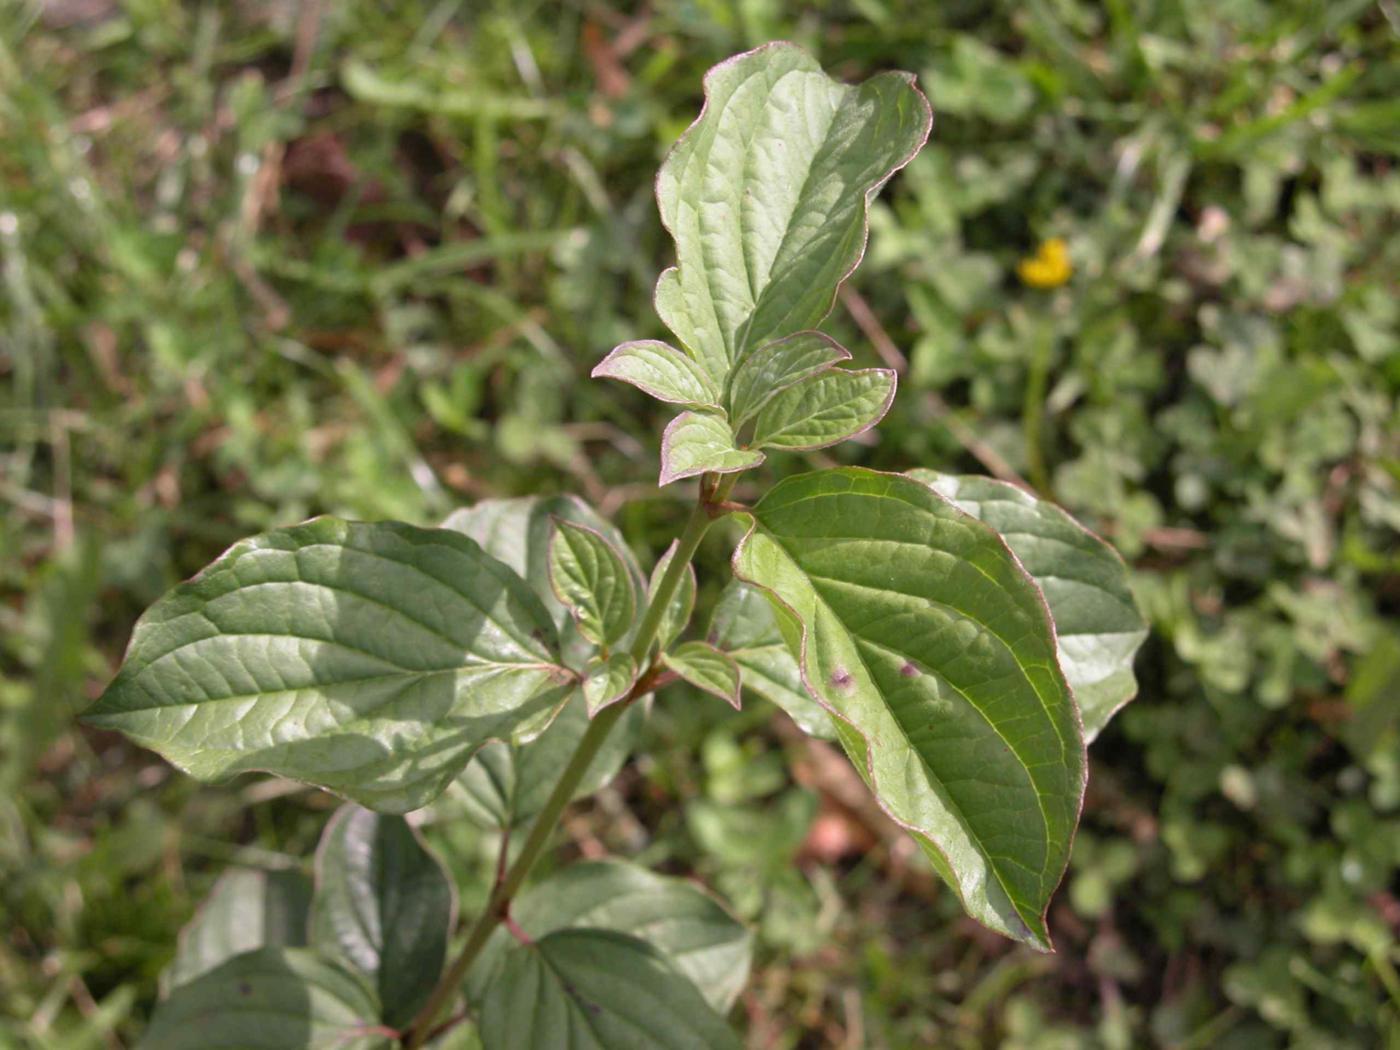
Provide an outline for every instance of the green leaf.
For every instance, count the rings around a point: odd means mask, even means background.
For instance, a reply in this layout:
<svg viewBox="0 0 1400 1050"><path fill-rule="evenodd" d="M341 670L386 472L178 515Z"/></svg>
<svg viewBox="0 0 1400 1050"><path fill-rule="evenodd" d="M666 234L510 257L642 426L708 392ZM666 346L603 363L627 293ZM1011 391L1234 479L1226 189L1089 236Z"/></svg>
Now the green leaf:
<svg viewBox="0 0 1400 1050"><path fill-rule="evenodd" d="M714 896L690 880L664 876L624 861L606 860L574 863L525 891L512 905L512 918L527 935L536 940L556 931L575 928L608 930L637 937L662 954L675 969L691 980L714 1010L728 1012L747 982L752 952L752 935ZM472 973L473 998L478 997L512 939L504 930L498 930Z"/></svg>
<svg viewBox="0 0 1400 1050"><path fill-rule="evenodd" d="M710 693L731 704L736 710L740 709L740 669L732 658L708 643L695 641L685 643L662 655L662 663L694 687Z"/></svg>
<svg viewBox="0 0 1400 1050"><path fill-rule="evenodd" d="M631 1047L665 1050L700 1050L704 1048L738 1048L741 1044L720 1015L709 1006L694 985L645 941L609 930L571 929L551 933L530 944L514 944L508 949L483 997L479 1023L483 1043L491 1047L562 1050L614 1050Z"/></svg>
<svg viewBox="0 0 1400 1050"><path fill-rule="evenodd" d="M765 589L789 609L801 627L801 669L807 690L833 715L839 738L887 812L911 831L975 919L1037 948L1049 949L1044 913L1065 868L1085 786L1085 751L1075 704L1056 660L1053 630L1040 592L996 534L922 484L905 477L849 468L787 478L753 508L754 526L735 553L736 575Z"/></svg>
<svg viewBox="0 0 1400 1050"><path fill-rule="evenodd" d="M1043 592L1055 625L1060 664L1079 704L1086 741L1092 741L1115 713L1137 693L1132 660L1149 632L1130 591L1127 567L1115 550L1052 503L1038 499L1015 486L988 478L950 475L919 469L907 472L998 532Z"/></svg>
<svg viewBox="0 0 1400 1050"><path fill-rule="evenodd" d="M634 582L626 564L619 553L602 534L593 529L560 519L550 549L550 577L556 596L574 614L580 633L599 646L611 646L622 640L632 628L637 604Z"/></svg>
<svg viewBox="0 0 1400 1050"><path fill-rule="evenodd" d="M297 947L305 945L312 888L310 880L298 870L268 871L233 867L222 874L189 923L181 931L175 957L161 981L165 993L206 973L236 955L266 947Z"/></svg>
<svg viewBox="0 0 1400 1050"><path fill-rule="evenodd" d="M455 893L441 865L423 846L418 836L403 817L377 814L352 805L342 806L326 826L316 857L316 892L311 915L311 939L316 950L362 973L377 989L385 1023L397 1028L407 1024L423 1004L442 971L446 953L448 932L455 922Z"/></svg>
<svg viewBox="0 0 1400 1050"><path fill-rule="evenodd" d="M688 566L663 615L657 632L657 645L663 650L671 645L688 624L693 613L696 595L696 575L693 564ZM653 600L657 587L664 576L678 547L678 541L674 541L655 565L647 589L648 599Z"/></svg>
<svg viewBox="0 0 1400 1050"><path fill-rule="evenodd" d="M732 579L722 593L713 613L709 637L711 642L731 656L739 667L743 687L783 709L805 733L824 739L834 739L835 731L830 716L806 691L793 649L785 640L777 617L786 611L776 609L762 589ZM795 639L799 632L795 626L793 632Z"/></svg>
<svg viewBox="0 0 1400 1050"><path fill-rule="evenodd" d="M645 579L622 534L579 498L564 496L484 500L473 506L456 511L443 522L442 527L460 532L479 543L487 553L505 563L525 579L551 612L562 639L562 649L571 667L580 665L594 647L578 633L572 616L555 595L549 576L549 548L554 532L556 518L580 524L601 534L624 560L640 594Z"/></svg>
<svg viewBox="0 0 1400 1050"><path fill-rule="evenodd" d="M635 659L629 653L617 652L606 658L598 657L590 661L585 668L582 688L588 714L590 718L606 707L625 698L638 679L639 669Z"/></svg>
<svg viewBox="0 0 1400 1050"><path fill-rule="evenodd" d="M773 43L734 57L713 68L705 78L705 107L671 152L658 175L657 194L662 220L676 241L678 267L663 274L655 293L658 312L694 359L719 382L753 350L772 340L814 327L831 310L837 289L858 263L865 246L868 202L893 172L911 160L929 134L932 110L907 73L884 73L853 87L828 78L811 55L790 43Z"/></svg>
<svg viewBox="0 0 1400 1050"><path fill-rule="evenodd" d="M479 826L492 829L513 828L526 823L540 811L590 723L582 691L577 689L553 722L536 740L520 745L494 741L481 749L458 778L466 816ZM643 706L635 703L606 739L575 792L574 799L592 794L611 781L631 753L644 713Z"/></svg>
<svg viewBox="0 0 1400 1050"><path fill-rule="evenodd" d="M238 543L199 575L163 596L138 622L121 671L86 717L91 725L120 730L199 779L210 780L259 769L324 787L382 812L406 812L436 798L485 739L538 732L562 703L570 676L558 663L556 634L545 609L517 575L460 534L393 523L365 524L322 518Z"/></svg>
<svg viewBox="0 0 1400 1050"><path fill-rule="evenodd" d="M809 450L829 446L857 435L874 426L887 412L895 394L896 372L886 369L845 370L832 369L809 377L777 394L758 412L752 444L757 447Z"/></svg>
<svg viewBox="0 0 1400 1050"><path fill-rule="evenodd" d="M158 1008L137 1050L386 1050L394 1044L378 1021L379 1005L363 979L303 949L266 948L236 956L191 982L180 986Z"/></svg>
<svg viewBox="0 0 1400 1050"><path fill-rule="evenodd" d="M707 472L728 473L746 470L761 464L765 458L762 452L738 448L727 424L721 416L691 412L685 412L678 416L667 426L662 439L660 484L665 485L677 480Z"/></svg>
<svg viewBox="0 0 1400 1050"><path fill-rule="evenodd" d="M733 373L729 395L730 417L735 427L742 426L779 392L850 357L850 352L822 333L813 331L804 331L757 348L740 363Z"/></svg>
<svg viewBox="0 0 1400 1050"><path fill-rule="evenodd" d="M613 378L632 384L659 401L696 407L720 408L720 391L713 378L693 360L667 344L652 340L627 342L618 346L594 368L591 374L593 378Z"/></svg>

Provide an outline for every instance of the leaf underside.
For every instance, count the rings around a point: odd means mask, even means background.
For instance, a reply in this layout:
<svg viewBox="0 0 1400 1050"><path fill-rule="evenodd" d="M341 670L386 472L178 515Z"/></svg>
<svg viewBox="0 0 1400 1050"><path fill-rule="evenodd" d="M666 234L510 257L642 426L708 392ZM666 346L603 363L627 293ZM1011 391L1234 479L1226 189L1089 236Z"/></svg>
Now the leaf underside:
<svg viewBox="0 0 1400 1050"><path fill-rule="evenodd" d="M482 741L539 732L567 696L569 674L560 667L554 626L539 600L513 571L455 532L390 523L366 524L322 518L238 543L199 575L160 599L139 621L120 672L86 718L92 725L120 730L199 779L214 780L249 770L263 770L321 786L383 812L406 812L436 798Z"/></svg>
<svg viewBox="0 0 1400 1050"><path fill-rule="evenodd" d="M715 606L709 636L710 641L733 658L740 669L743 687L784 710L805 733L823 739L834 739L835 732L830 715L810 695L803 684L796 656L781 631L774 606L763 589L732 579Z"/></svg>
<svg viewBox="0 0 1400 1050"><path fill-rule="evenodd" d="M426 999L442 970L455 911L454 890L445 872L402 817L377 814L349 804L340 809L325 828L316 860L317 889L310 922L313 946L328 957L338 958L376 985L386 1024L398 1027L410 1021Z"/></svg>
<svg viewBox="0 0 1400 1050"><path fill-rule="evenodd" d="M838 737L888 813L910 830L977 920L1034 947L1049 949L1044 913L1065 868L1083 794L1085 771L1084 744L1074 701L1056 660L1053 629L1038 590L993 530L958 510L923 484L901 476L849 468L786 478L754 506L754 526L735 554L735 575L768 590L801 625L801 671L808 691L833 715Z"/></svg>
<svg viewBox="0 0 1400 1050"><path fill-rule="evenodd" d="M1115 713L1138 692L1132 662L1149 631L1138 611L1129 586L1127 568L1115 550L1054 504L1038 499L1015 486L986 477L946 475L921 469L908 472L910 476L929 485L964 511L989 524L1006 542L1044 594L1055 625L1060 663L1080 708L1086 741L1091 743Z"/></svg>
<svg viewBox="0 0 1400 1050"><path fill-rule="evenodd" d="M221 875L189 923L181 930L175 958L161 980L165 993L204 974L236 955L266 947L298 947L306 945L312 882L298 870L270 871L234 867Z"/></svg>

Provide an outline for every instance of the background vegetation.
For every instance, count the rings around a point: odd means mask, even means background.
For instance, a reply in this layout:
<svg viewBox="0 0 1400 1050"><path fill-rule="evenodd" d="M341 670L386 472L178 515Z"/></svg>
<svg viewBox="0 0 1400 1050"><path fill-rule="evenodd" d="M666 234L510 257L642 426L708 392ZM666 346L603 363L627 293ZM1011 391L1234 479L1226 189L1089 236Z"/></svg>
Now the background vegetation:
<svg viewBox="0 0 1400 1050"><path fill-rule="evenodd" d="M867 443L836 454L875 467L929 466L1024 477L1117 543L1155 630L1138 664L1143 694L1097 741L1082 832L1051 922L1060 953L1041 958L977 930L834 762L755 700L745 712L674 690L655 707L635 762L566 824L571 850L621 853L713 884L759 931L759 964L738 1018L756 1047L1400 1047L1400 597L1399 302L1400 10L1392 0L1034 0L1010 2L700 0L637 6L600 2L178 3L168 0L8 0L0 9L0 1047L117 1047L137 1034L181 925L226 864L305 865L331 799L266 779L204 789L111 735L76 730L72 720L110 675L140 609L242 535L323 512L428 523L481 496L580 490L649 558L676 526L675 494L653 488L660 413L641 393L584 377L618 340L662 334L648 297L668 253L649 181L665 149L697 111L701 73L727 54L775 37L797 39L849 80L889 67L915 70L939 113L932 142L877 206L868 261L829 324L862 363L895 362L904 378L892 413ZM428 813L428 834L462 880L465 907L480 899L484 848L448 799ZM718 580L731 537L713 536L701 558ZM1066 242L1071 274L1050 255L1017 271L1050 238Z"/></svg>

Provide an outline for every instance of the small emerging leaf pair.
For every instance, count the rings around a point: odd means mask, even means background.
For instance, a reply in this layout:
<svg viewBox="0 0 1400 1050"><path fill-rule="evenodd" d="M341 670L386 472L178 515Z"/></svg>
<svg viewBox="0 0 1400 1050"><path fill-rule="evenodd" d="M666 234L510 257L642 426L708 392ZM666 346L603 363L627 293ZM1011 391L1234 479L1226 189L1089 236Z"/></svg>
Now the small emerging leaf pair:
<svg viewBox="0 0 1400 1050"><path fill-rule="evenodd" d="M551 579L559 599L575 615L581 632L603 650L586 663L582 687L589 715L627 696L636 684L642 669L631 652L607 650L631 638L637 602L632 583L621 555L599 532L566 521L559 521L551 549ZM739 707L739 670L730 657L704 642L689 642L670 648L693 612L696 587L693 567L687 566L667 609L662 612L657 638L663 665L693 685ZM674 543L656 565L648 589L648 601L652 601L677 549Z"/></svg>
<svg viewBox="0 0 1400 1050"><path fill-rule="evenodd" d="M679 349L657 341L623 343L592 374L627 381L661 400L686 407L663 435L661 484L706 472L735 472L759 465L765 448L815 449L847 439L876 424L894 395L895 374L885 369L845 370L834 367L850 353L814 329L830 311L838 288L856 266L865 248L868 202L890 176L916 155L933 122L928 103L907 74L881 74L856 87L831 80L809 54L791 44L774 43L734 57L706 75L706 108L669 155L658 176L657 195L663 222L675 238L678 264L657 280L655 308L681 344Z"/></svg>

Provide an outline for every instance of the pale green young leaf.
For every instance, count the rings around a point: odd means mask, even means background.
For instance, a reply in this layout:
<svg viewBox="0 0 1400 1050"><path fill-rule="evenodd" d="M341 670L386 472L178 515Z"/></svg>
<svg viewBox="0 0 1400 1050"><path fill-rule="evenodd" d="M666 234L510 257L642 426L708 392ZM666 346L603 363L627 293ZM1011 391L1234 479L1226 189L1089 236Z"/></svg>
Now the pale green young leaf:
<svg viewBox="0 0 1400 1050"><path fill-rule="evenodd" d="M447 796L461 801L465 816L481 828L503 829L521 826L538 814L590 723L583 692L577 689L551 724L539 737L523 745L496 741L481 748L456 780L461 793ZM633 705L605 740L573 795L577 798L589 796L611 781L626 761L636 741L644 711L642 705Z"/></svg>
<svg viewBox="0 0 1400 1050"><path fill-rule="evenodd" d="M641 939L605 929L566 929L550 933L529 944L513 943L507 948L484 994L479 1016L480 1033L486 1046L539 1050L612 1050L626 1046L651 1050L738 1050L739 1040L691 982L658 951Z"/></svg>
<svg viewBox="0 0 1400 1050"><path fill-rule="evenodd" d="M708 472L729 473L750 469L762 463L765 457L760 451L738 448L728 425L721 416L695 412L685 412L673 419L664 432L662 442L660 484L665 485L677 480Z"/></svg>
<svg viewBox="0 0 1400 1050"><path fill-rule="evenodd" d="M514 569L531 587L550 611L560 634L562 651L569 666L579 666L594 647L579 634L572 617L556 596L549 580L549 547L554 531L555 519L567 520L591 529L603 536L623 559L640 594L646 579L620 531L575 495L559 496L483 500L471 507L453 512L441 526L462 533L480 544L487 553Z"/></svg>
<svg viewBox="0 0 1400 1050"><path fill-rule="evenodd" d="M637 606L634 581L620 553L602 534L592 529L562 519L557 522L555 534L549 549L550 580L557 597L573 614L581 633L596 645L611 646L622 640L632 628Z"/></svg>
<svg viewBox="0 0 1400 1050"><path fill-rule="evenodd" d="M324 787L382 812L407 812L436 798L484 740L539 733L566 697L572 675L559 665L555 630L544 607L518 576L461 534L393 523L363 524L323 518L240 542L201 573L160 599L138 622L122 668L86 718L90 724L121 731L201 780L259 769Z"/></svg>
<svg viewBox="0 0 1400 1050"><path fill-rule="evenodd" d="M657 634L657 646L664 650L676 639L689 622L694 610L697 586L694 566L689 564L663 614ZM649 600L653 599L657 588L670 565L679 541L674 541L658 561L653 570L647 591Z"/></svg>
<svg viewBox="0 0 1400 1050"><path fill-rule="evenodd" d="M727 1012L737 999L747 980L752 956L752 935L716 898L691 880L656 874L638 865L617 860L574 863L525 891L512 905L512 917L523 932L534 940L561 929L580 928L609 930L637 937L661 953L680 973L690 979L714 1009ZM477 1000L512 938L505 930L497 930L473 971L468 985L469 997Z"/></svg>
<svg viewBox="0 0 1400 1050"><path fill-rule="evenodd" d="M657 194L662 220L676 241L678 267L662 275L655 295L658 312L686 349L719 382L754 348L814 326L831 310L838 287L858 263L865 248L868 203L893 172L907 163L924 143L933 121L929 105L908 74L885 73L852 87L830 79L810 53L781 41L738 55L713 68L705 78L705 105L700 116L675 146L658 175Z"/></svg>
<svg viewBox="0 0 1400 1050"><path fill-rule="evenodd" d="M732 375L729 398L730 417L735 427L742 426L778 393L807 378L850 358L849 351L821 332L806 331L758 347L737 366Z"/></svg>
<svg viewBox="0 0 1400 1050"><path fill-rule="evenodd" d="M624 343L616 347L591 372L593 378L611 378L632 384L659 401L699 408L720 408L721 392L715 381L706 370L680 351L660 341L645 340Z"/></svg>
<svg viewBox="0 0 1400 1050"><path fill-rule="evenodd" d="M625 698L638 678L639 668L635 659L629 653L617 652L605 658L600 656L596 657L585 666L582 683L582 691L590 719L604 708Z"/></svg>
<svg viewBox="0 0 1400 1050"><path fill-rule="evenodd" d="M264 948L234 957L190 982L179 986L158 1008L137 1050L388 1050L394 1043L380 1023L377 998L361 977L304 949Z"/></svg>
<svg viewBox="0 0 1400 1050"><path fill-rule="evenodd" d="M834 739L835 733L830 716L806 691L794 652L780 629L778 615L791 615L776 608L761 589L732 579L722 593L712 615L709 640L732 657L740 669L743 687L784 710L805 733L823 739ZM800 632L795 628L792 633L796 639Z"/></svg>
<svg viewBox="0 0 1400 1050"><path fill-rule="evenodd" d="M693 686L718 697L733 706L736 710L740 709L740 669L730 656L706 642L694 641L682 644L662 655L662 664Z"/></svg>
<svg viewBox="0 0 1400 1050"><path fill-rule="evenodd" d="M446 954L447 936L455 921L455 891L439 861L426 850L416 833L401 816L377 814L348 804L337 811L324 829L316 857L316 893L311 912L311 943L324 957L337 959L366 977L377 990L384 1022L395 1028L407 1024L420 1008L441 973Z"/></svg>
<svg viewBox="0 0 1400 1050"><path fill-rule="evenodd" d="M736 575L765 589L789 609L801 627L799 664L806 687L833 716L839 738L887 812L912 832L975 919L1036 948L1049 949L1044 913L1066 866L1084 789L1085 751L1077 710L1056 658L1053 628L1039 590L994 531L920 483L902 476L848 468L787 478L754 506L754 526L734 555Z"/></svg>
<svg viewBox="0 0 1400 1050"><path fill-rule="evenodd" d="M1117 711L1136 695L1137 685L1133 670L1133 658L1149 633L1129 588L1128 569L1117 552L1054 504L1038 499L1014 485L983 477L947 475L918 468L908 475L929 485L961 509L985 522L999 533L1043 592L1055 625L1060 663L1080 707L1086 741L1092 741Z"/></svg>
<svg viewBox="0 0 1400 1050"><path fill-rule="evenodd" d="M886 369L842 370L833 368L808 377L777 394L757 414L752 442L755 447L807 450L825 447L855 436L873 427L887 412L895 394L896 372Z"/></svg>
<svg viewBox="0 0 1400 1050"><path fill-rule="evenodd" d="M180 932L175 957L161 979L164 993L193 980L236 955L266 947L303 947L307 942L308 918L312 895L311 881L297 870L270 871L233 867L221 875L190 921Z"/></svg>

